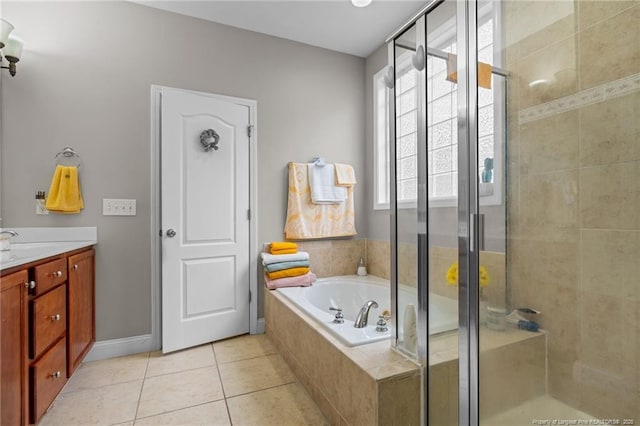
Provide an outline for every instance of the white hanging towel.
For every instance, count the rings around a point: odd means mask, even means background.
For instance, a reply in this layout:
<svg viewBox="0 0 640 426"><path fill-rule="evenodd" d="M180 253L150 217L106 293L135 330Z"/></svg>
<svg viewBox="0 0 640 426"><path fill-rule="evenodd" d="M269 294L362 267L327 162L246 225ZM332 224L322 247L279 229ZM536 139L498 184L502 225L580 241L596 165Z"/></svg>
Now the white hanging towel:
<svg viewBox="0 0 640 426"><path fill-rule="evenodd" d="M326 164L322 167L311 162L308 166L308 176L311 193L312 202L315 204L336 204L343 203L347 197L347 188L336 186L335 173L333 164Z"/></svg>

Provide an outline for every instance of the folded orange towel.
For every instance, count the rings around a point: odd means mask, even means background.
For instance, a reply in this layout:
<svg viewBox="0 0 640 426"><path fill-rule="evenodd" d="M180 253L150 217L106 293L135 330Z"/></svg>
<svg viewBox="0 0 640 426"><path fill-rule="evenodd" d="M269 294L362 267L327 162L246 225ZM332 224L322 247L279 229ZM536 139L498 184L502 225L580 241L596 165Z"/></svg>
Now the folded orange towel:
<svg viewBox="0 0 640 426"><path fill-rule="evenodd" d="M280 250L270 250L270 254L276 255L293 254L297 253L297 250L295 249L284 249Z"/></svg>
<svg viewBox="0 0 640 426"><path fill-rule="evenodd" d="M293 277L303 275L309 273L309 267L297 267L293 268L271 272L266 272L267 277L272 280L287 277Z"/></svg>
<svg viewBox="0 0 640 426"><path fill-rule="evenodd" d="M269 252L272 254L292 254L297 253L297 244L292 242L271 242L269 248Z"/></svg>
<svg viewBox="0 0 640 426"><path fill-rule="evenodd" d="M479 86L487 89L491 89L492 85L492 65L480 62L478 64L478 84ZM454 54L448 54L447 65L447 75L446 80L451 81L449 82L457 83L457 56Z"/></svg>

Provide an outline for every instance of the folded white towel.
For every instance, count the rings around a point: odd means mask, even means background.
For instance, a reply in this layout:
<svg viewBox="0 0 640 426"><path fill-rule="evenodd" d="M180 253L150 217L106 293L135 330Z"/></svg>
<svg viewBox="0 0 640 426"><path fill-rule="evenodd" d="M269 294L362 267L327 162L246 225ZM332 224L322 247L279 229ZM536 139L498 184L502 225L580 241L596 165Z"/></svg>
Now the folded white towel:
<svg viewBox="0 0 640 426"><path fill-rule="evenodd" d="M340 187L336 186L334 164L327 164L324 166L320 166L313 164L308 164L308 177L312 201L315 204L324 204L328 203L337 204L344 202L347 197L347 191L345 187Z"/></svg>
<svg viewBox="0 0 640 426"><path fill-rule="evenodd" d="M287 254L275 255L268 253L263 252L261 255L263 265L273 264L274 263L285 262L302 261L309 260L309 253L302 251L298 251L297 253L291 254Z"/></svg>

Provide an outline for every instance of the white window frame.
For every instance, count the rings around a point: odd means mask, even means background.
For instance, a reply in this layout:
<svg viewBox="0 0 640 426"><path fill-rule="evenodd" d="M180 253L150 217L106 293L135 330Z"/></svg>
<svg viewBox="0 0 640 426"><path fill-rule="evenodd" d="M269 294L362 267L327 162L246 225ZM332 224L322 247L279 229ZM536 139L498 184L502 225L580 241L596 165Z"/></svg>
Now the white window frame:
<svg viewBox="0 0 640 426"><path fill-rule="evenodd" d="M373 115L374 171L373 175L374 179L373 210L380 210L389 209L390 188L389 163L388 113L378 114L378 104L380 100L380 92L384 93L386 105L389 105L389 91L384 84L384 80L388 67L386 66L373 75L373 96L374 102ZM502 197L503 177L505 164L503 148L505 140L505 114L504 95L506 82L502 79L493 86L494 96L494 126L493 130L494 144L494 163L492 189L492 193L488 195L483 195L480 189L480 206L486 206L503 205ZM486 7L484 11L480 11L480 17L485 17L493 10L494 39L493 46L500 46L502 37L498 27L500 15L500 7ZM453 197L429 197L429 207L452 207L457 205L457 196ZM417 208L417 200L411 201L401 201L397 203L398 208ZM501 49L494 49L494 64L502 64ZM436 37L443 39L451 37L452 29L447 29ZM410 62L411 55L407 53L399 58L400 63ZM382 189L385 194L387 202L380 202L379 196ZM384 132L377 131L380 125L384 126ZM380 188L384 183L385 189ZM480 172L483 167L479 166Z"/></svg>
<svg viewBox="0 0 640 426"><path fill-rule="evenodd" d="M388 110L389 100L389 90L387 90L384 79L388 68L386 66L373 75L373 117L374 169L373 210L384 210L390 208L390 179L389 172L390 170L388 136L389 132L388 113L379 114L378 108L382 91L384 99L385 110ZM383 190L386 202L380 202L380 194ZM378 131L381 126L383 131Z"/></svg>

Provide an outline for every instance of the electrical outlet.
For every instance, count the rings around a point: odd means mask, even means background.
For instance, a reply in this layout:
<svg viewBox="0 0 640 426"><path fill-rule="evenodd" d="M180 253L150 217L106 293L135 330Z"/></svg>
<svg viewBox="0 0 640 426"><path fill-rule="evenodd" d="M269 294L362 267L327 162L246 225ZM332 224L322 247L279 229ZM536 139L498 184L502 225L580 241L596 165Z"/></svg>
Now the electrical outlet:
<svg viewBox="0 0 640 426"><path fill-rule="evenodd" d="M136 199L103 199L103 215L116 216L136 216Z"/></svg>
<svg viewBox="0 0 640 426"><path fill-rule="evenodd" d="M36 206L36 214L39 215L48 215L49 213L45 206L45 200L43 199L37 199L35 200Z"/></svg>

